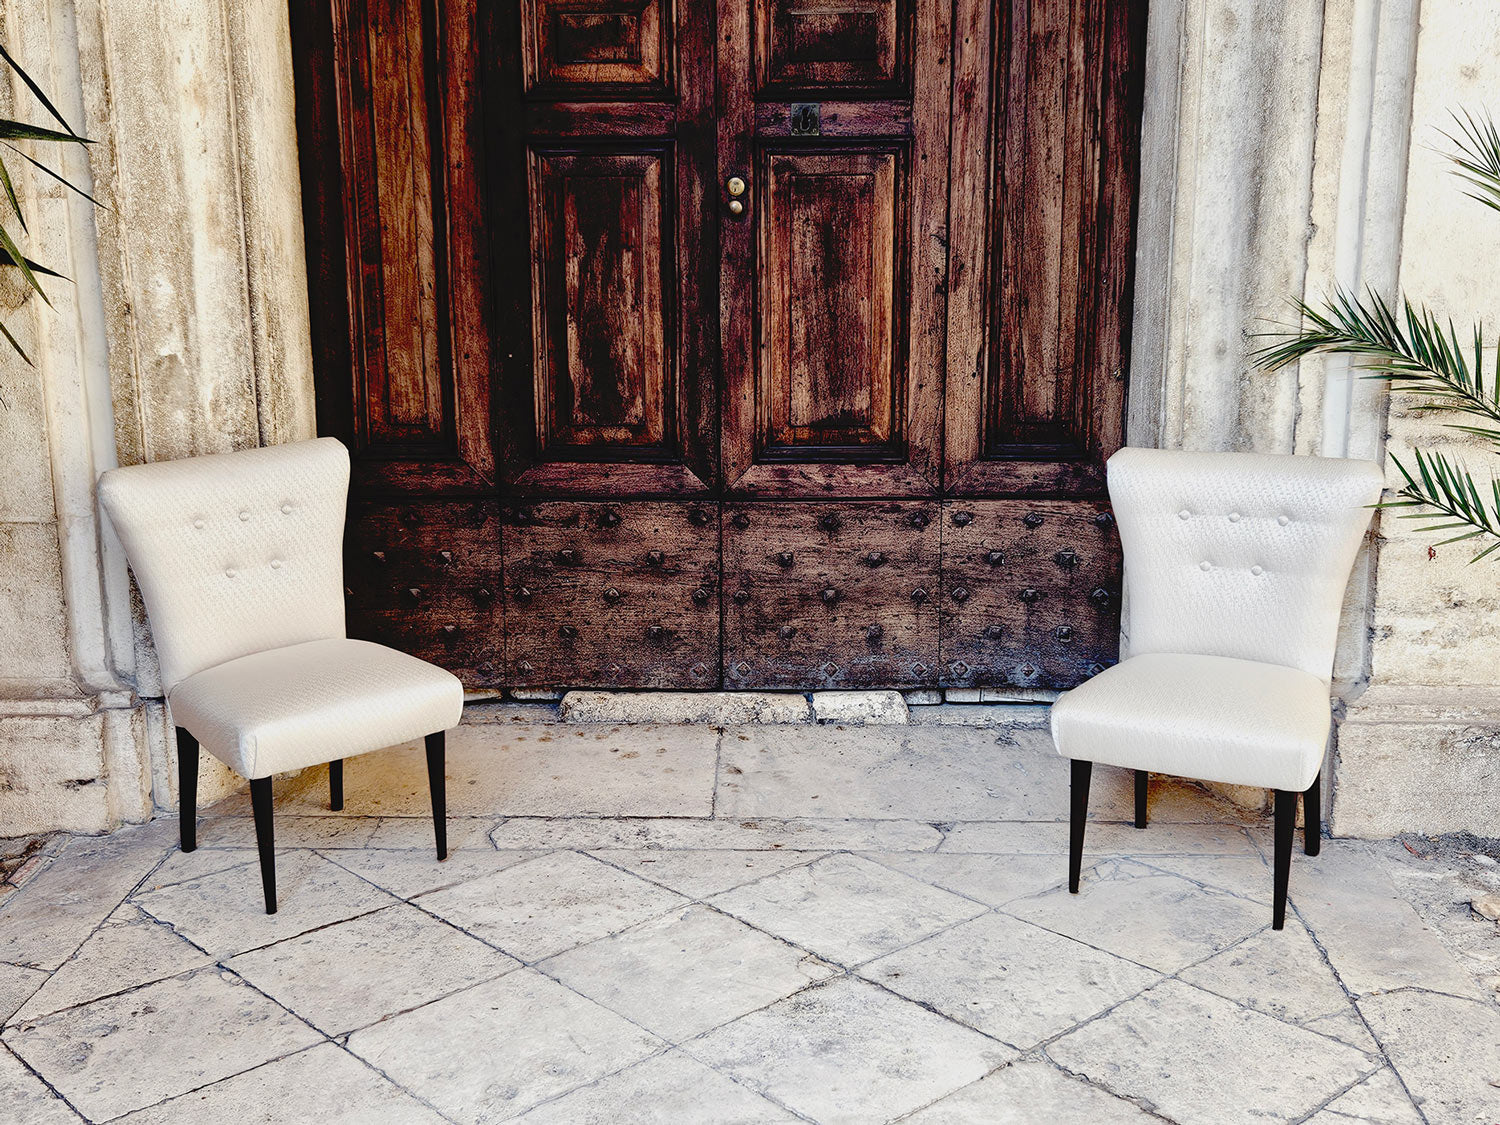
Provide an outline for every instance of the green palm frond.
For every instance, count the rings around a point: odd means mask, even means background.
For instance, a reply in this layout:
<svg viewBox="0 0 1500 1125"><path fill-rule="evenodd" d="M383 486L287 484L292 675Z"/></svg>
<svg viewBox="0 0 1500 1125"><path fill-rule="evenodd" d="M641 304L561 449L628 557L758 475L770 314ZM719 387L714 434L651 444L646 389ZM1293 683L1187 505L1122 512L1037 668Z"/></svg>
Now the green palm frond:
<svg viewBox="0 0 1500 1125"><path fill-rule="evenodd" d="M1457 133L1442 133L1457 150L1447 155L1454 165L1454 174L1467 183L1471 190L1466 193L1469 197L1495 210L1500 210L1500 131L1488 113L1478 118L1466 109L1461 116L1457 111L1452 114Z"/></svg>
<svg viewBox="0 0 1500 1125"><path fill-rule="evenodd" d="M1488 489L1482 491L1469 471L1442 453L1415 449L1415 473L1397 457L1391 457L1406 482L1397 494L1404 499L1385 503L1381 507L1419 507L1426 510L1404 514L1397 518L1435 520L1419 530L1425 532L1456 531L1460 533L1440 541L1437 546L1483 538L1493 540L1477 553L1472 561L1477 561L1500 548L1500 480L1492 479Z"/></svg>
<svg viewBox="0 0 1500 1125"><path fill-rule="evenodd" d="M15 146L12 141L56 142L86 145L93 142L77 133L38 85L1 44L0 60L13 71L46 111L61 127L61 131L16 120L0 118L0 143L33 166L85 198L97 204L89 194L71 183L60 174ZM10 213L0 217L0 268L17 269L25 282L47 305L51 304L39 280L39 275L57 277L61 275L31 260L24 255L6 224L12 214L23 233L29 233L19 198L4 160L0 158L0 187ZM12 333L0 323L0 335L29 366L32 362Z"/></svg>

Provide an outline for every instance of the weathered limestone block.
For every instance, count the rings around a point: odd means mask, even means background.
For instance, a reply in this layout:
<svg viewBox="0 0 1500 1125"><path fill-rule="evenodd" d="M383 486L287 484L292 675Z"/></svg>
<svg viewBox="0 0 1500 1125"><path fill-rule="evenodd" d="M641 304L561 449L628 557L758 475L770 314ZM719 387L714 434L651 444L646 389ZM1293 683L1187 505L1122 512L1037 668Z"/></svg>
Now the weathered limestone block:
<svg viewBox="0 0 1500 1125"><path fill-rule="evenodd" d="M880 725L904 725L910 720L907 704L899 691L874 690L870 691L822 691L813 693L812 705L817 721L821 723L842 723Z"/></svg>
<svg viewBox="0 0 1500 1125"><path fill-rule="evenodd" d="M725 725L749 723L806 723L812 721L812 708L805 696L791 693L741 692L644 692L570 691L563 697L560 710L564 722L660 723Z"/></svg>

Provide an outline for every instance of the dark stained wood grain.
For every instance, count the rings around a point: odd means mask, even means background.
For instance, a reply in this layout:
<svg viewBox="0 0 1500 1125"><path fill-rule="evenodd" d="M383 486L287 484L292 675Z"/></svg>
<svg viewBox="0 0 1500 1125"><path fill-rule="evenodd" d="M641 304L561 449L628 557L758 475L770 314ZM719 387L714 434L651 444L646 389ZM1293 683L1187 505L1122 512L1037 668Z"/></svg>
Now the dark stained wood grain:
<svg viewBox="0 0 1500 1125"><path fill-rule="evenodd" d="M750 0L754 8L756 92L761 95L833 90L891 94L910 88L913 0Z"/></svg>
<svg viewBox="0 0 1500 1125"><path fill-rule="evenodd" d="M526 93L533 96L566 98L586 91L595 95L606 93L615 97L664 97L673 92L671 4L666 0L521 0Z"/></svg>
<svg viewBox="0 0 1500 1125"><path fill-rule="evenodd" d="M938 505L927 501L849 503L731 503L724 506L724 668L727 687L851 688L931 685L937 678Z"/></svg>
<svg viewBox="0 0 1500 1125"><path fill-rule="evenodd" d="M1080 683L1117 660L1121 585L1120 549L1114 523L1105 502L1022 500L997 501L964 499L944 501L942 526L941 677L944 686L989 686L1063 691Z"/></svg>
<svg viewBox="0 0 1500 1125"><path fill-rule="evenodd" d="M389 645L454 671L468 687L497 687L503 682L504 636L501 617L503 586L500 511L498 500L390 503L358 502L351 506L346 532L345 569L347 625L349 636Z"/></svg>
<svg viewBox="0 0 1500 1125"><path fill-rule="evenodd" d="M718 505L677 503L581 503L559 501L510 506L505 534L506 682L519 686L610 686L652 688L707 689L717 687L720 667Z"/></svg>

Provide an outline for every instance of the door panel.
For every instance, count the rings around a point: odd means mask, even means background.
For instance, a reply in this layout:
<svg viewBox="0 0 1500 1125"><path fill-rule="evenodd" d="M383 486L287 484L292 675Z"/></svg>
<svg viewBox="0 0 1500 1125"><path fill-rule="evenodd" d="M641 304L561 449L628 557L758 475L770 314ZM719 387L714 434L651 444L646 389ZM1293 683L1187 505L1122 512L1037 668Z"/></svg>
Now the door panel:
<svg viewBox="0 0 1500 1125"><path fill-rule="evenodd" d="M901 415L894 410L905 380L896 363L907 355L896 309L904 305L902 216L903 146L876 150L844 149L826 153L764 150L761 179L766 186L765 247L760 296L766 351L764 397L770 413L765 455L796 454L799 446L841 450L845 456L899 457Z"/></svg>
<svg viewBox="0 0 1500 1125"><path fill-rule="evenodd" d="M761 94L838 90L894 95L909 89L913 4L905 0L754 0L756 93Z"/></svg>
<svg viewBox="0 0 1500 1125"><path fill-rule="evenodd" d="M723 0L719 4L718 212L720 219L720 359L724 387L723 484L733 495L770 497L934 495L939 482L948 118L948 0L841 0L837 3ZM733 200L724 185L735 175L748 181L747 194Z"/></svg>
<svg viewBox="0 0 1500 1125"><path fill-rule="evenodd" d="M959 0L960 49L955 60L958 87L972 98L972 111L955 119L953 202L953 265L949 301L945 487L954 494L1090 496L1104 492L1103 461L1123 440L1126 341L1129 333L1128 294L1133 264L1133 191L1137 154L1145 5L1091 0L1009 0L1005 4Z"/></svg>
<svg viewBox="0 0 1500 1125"><path fill-rule="evenodd" d="M711 168L712 30L665 0L526 0L518 6L491 5L490 137L491 209L498 243L493 266L501 299L495 319L504 393L497 419L503 442L502 477L506 490L518 495L643 496L706 492L713 485L716 420L711 310L715 291L711 236L703 211Z"/></svg>
<svg viewBox="0 0 1500 1125"><path fill-rule="evenodd" d="M656 503L580 503L561 501L511 507L505 531L506 679L511 686L563 687L711 688L717 686L720 664L718 507L712 504Z"/></svg>
<svg viewBox="0 0 1500 1125"><path fill-rule="evenodd" d="M1117 659L1121 581L1118 537L1106 502L1006 500L994 501L964 499L943 503L943 585L940 603L942 679L945 685L1053 690L1071 688Z"/></svg>
<svg viewBox="0 0 1500 1125"><path fill-rule="evenodd" d="M936 682L938 651L939 528L937 504L921 501L846 503L759 503L726 505L724 526L725 606L725 684L730 687L851 688L931 685Z"/></svg>

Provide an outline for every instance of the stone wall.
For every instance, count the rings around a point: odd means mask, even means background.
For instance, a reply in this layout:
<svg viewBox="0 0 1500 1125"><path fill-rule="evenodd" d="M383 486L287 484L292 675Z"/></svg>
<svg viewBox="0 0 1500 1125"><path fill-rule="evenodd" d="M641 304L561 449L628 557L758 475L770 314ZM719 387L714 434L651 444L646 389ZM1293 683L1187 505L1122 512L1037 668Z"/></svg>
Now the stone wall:
<svg viewBox="0 0 1500 1125"><path fill-rule="evenodd" d="M57 150L65 174L105 205L96 209L50 180L10 164L32 227L27 252L75 280L48 284L51 309L12 290L0 294L8 325L36 361L35 368L0 353L0 714L0 836L62 828L97 832L175 804L175 768L150 641L118 544L97 516L93 481L109 466L294 439L313 434L313 396L286 4L268 0L209 5L181 0L0 0L0 37L80 131L98 141L89 151ZM0 83L7 111L44 124L44 112L16 79ZM235 784L229 773L205 762L204 799Z"/></svg>

